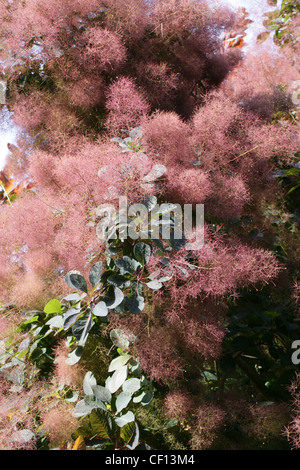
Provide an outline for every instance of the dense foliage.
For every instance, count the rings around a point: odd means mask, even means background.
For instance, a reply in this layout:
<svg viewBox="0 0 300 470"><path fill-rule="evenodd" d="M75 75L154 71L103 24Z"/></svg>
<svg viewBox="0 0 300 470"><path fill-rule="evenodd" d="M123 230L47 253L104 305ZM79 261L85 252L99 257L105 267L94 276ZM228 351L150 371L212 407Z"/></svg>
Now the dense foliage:
<svg viewBox="0 0 300 470"><path fill-rule="evenodd" d="M0 294L1 298L0 335L0 448L121 449L299 449L299 367L292 358L295 341L300 340L299 319L299 102L294 90L300 78L297 56L298 41L285 42L284 52L275 56L260 54L244 58L238 50L224 49L220 34L235 26L235 14L220 4L193 0L88 0L35 0L17 1L0 0L0 25L3 42L3 73L8 85L7 103L21 131L17 147L12 148L6 167L20 182L20 194L5 198L0 211ZM196 217L196 204L204 204L204 243L195 248L186 239L176 240L174 216L164 219L176 204L189 205ZM152 239L135 210L124 219L115 209L116 234L103 230L103 217L125 197L129 206L143 202L151 215L159 204L157 223L168 220ZM123 229L133 223L140 228L135 239L124 237ZM190 235L199 233L194 225Z"/></svg>

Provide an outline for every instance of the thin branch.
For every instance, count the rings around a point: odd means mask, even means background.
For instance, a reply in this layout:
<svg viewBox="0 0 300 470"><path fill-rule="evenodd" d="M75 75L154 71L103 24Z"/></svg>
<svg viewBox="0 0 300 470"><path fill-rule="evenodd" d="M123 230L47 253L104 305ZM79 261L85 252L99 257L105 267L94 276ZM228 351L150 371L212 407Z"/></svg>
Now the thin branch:
<svg viewBox="0 0 300 470"><path fill-rule="evenodd" d="M228 163L230 163L243 156L249 153L262 145L263 144L259 144L257 145L249 150L248 150L245 152L241 154L230 160L229 161Z"/></svg>

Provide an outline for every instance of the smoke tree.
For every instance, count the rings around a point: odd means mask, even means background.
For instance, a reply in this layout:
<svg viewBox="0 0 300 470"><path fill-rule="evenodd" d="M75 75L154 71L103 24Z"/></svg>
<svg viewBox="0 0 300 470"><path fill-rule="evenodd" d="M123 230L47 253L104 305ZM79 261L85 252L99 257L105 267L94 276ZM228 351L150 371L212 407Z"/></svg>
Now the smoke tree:
<svg viewBox="0 0 300 470"><path fill-rule="evenodd" d="M239 51L223 48L221 33L235 26L235 14L217 3L188 0L121 1L3 0L0 4L0 15L5 61L0 62L9 87L8 104L21 131L18 150L12 150L6 166L24 186L18 197L0 205L0 286L3 314L0 339L15 338L8 352L36 365L42 376L54 378L50 389L62 402L56 413L45 383L35 388L29 402L48 430L50 446L61 445L63 440L91 437L103 411L109 431L106 446L128 445L137 440L137 428L124 421L127 396L116 399L125 408L101 407L95 391L85 431L78 426L76 411L70 419L70 408L79 402L81 380L96 375L94 387L108 377L111 335L117 331L132 339L127 345L112 343L122 357L127 353L143 372L143 405L134 412L140 427L160 430L164 448L190 449L286 446L282 430L288 425L289 384L295 368L290 362L289 347L299 331L295 319L295 289L299 256L298 214L293 213L299 195L294 188L299 171L299 122L289 83L299 78L299 71L287 57L261 56L244 61ZM126 197L129 204L151 201L205 206L204 245L191 251L171 240L146 241L148 259L142 257L137 241L118 238L109 246L96 235L103 205L117 205L120 197ZM9 448L23 444L13 438L15 430L1 418L1 432L7 425L10 431L0 445ZM17 360L6 367L0 393L7 395L10 368L21 367ZM33 423L27 420L35 438L26 440L25 447L42 446ZM15 345L31 335L31 342L18 352ZM154 400L146 402L149 384L155 388ZM153 436L141 444L159 447ZM138 390L132 391L133 403L139 403ZM114 421L129 426L122 433ZM2 364L12 357L3 355ZM134 379L141 377L133 368Z"/></svg>

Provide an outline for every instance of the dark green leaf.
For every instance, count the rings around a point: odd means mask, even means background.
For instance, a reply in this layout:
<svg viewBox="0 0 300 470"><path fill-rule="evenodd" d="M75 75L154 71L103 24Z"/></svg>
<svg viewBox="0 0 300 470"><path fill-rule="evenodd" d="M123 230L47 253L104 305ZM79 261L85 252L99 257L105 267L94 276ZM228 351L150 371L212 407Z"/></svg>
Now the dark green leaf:
<svg viewBox="0 0 300 470"><path fill-rule="evenodd" d="M129 280L124 276L117 274L116 274L109 276L109 278L107 280L108 283L112 285L121 288L119 289L124 289L129 287L130 285L130 280Z"/></svg>
<svg viewBox="0 0 300 470"><path fill-rule="evenodd" d="M138 261L143 265L146 264L148 264L150 258L151 252L151 247L147 244L143 242L139 242L135 244L133 252L136 259Z"/></svg>
<svg viewBox="0 0 300 470"><path fill-rule="evenodd" d="M133 422L128 423L124 426L121 428L120 435L125 444L130 450L134 450L137 446L139 441L139 429L137 423L133 421Z"/></svg>
<svg viewBox="0 0 300 470"><path fill-rule="evenodd" d="M125 296L125 304L132 314L137 314L141 312L144 308L145 304L144 297L137 295L137 296L133 294L129 294L126 298Z"/></svg>
<svg viewBox="0 0 300 470"><path fill-rule="evenodd" d="M124 256L123 258L115 260L115 264L120 270L121 275L125 274L134 274L141 266L140 262L136 261L135 259L131 258L128 256Z"/></svg>
<svg viewBox="0 0 300 470"><path fill-rule="evenodd" d="M104 301L109 309L113 309L117 307L123 301L124 297L124 295L122 291L117 287L110 286L112 287L108 289L108 290L104 298Z"/></svg>
<svg viewBox="0 0 300 470"><path fill-rule="evenodd" d="M72 270L65 275L65 280L68 285L73 288L76 289L83 291L83 292L87 293L87 284L85 279L82 274L78 271L74 270Z"/></svg>
<svg viewBox="0 0 300 470"><path fill-rule="evenodd" d="M80 436L85 437L83 438L88 438L92 437L92 431L89 427L85 426L80 426L71 436L74 441Z"/></svg>
<svg viewBox="0 0 300 470"><path fill-rule="evenodd" d="M108 441L112 442L111 421L108 415L105 411L93 409L90 415L90 425L94 434L96 434L98 438L103 439L106 441Z"/></svg>

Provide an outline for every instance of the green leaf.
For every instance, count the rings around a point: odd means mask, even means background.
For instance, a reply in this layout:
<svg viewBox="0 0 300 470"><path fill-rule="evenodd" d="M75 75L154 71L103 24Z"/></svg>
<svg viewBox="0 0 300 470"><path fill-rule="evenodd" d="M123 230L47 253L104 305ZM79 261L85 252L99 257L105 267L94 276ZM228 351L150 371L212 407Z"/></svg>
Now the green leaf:
<svg viewBox="0 0 300 470"><path fill-rule="evenodd" d="M93 391L92 387L98 384L94 375L91 371L89 371L85 374L83 382L83 390L86 395L93 395Z"/></svg>
<svg viewBox="0 0 300 470"><path fill-rule="evenodd" d="M72 325L71 332L72 330L72 335L79 341L81 338L84 330L87 325L88 316L86 313L84 316L76 320L76 322ZM93 324L92 322L92 324L91 327Z"/></svg>
<svg viewBox="0 0 300 470"><path fill-rule="evenodd" d="M151 402L153 398L153 396L154 396L152 391L148 391L142 398L141 403L144 406L148 406Z"/></svg>
<svg viewBox="0 0 300 470"><path fill-rule="evenodd" d="M92 320L92 316L91 313L86 317L84 317L86 321L85 320L84 328L83 328L81 336L78 342L78 346L84 346L87 339L89 333L94 324Z"/></svg>
<svg viewBox="0 0 300 470"><path fill-rule="evenodd" d="M206 382L215 381L217 380L217 376L214 374L208 371L204 371L201 375L202 377L201 382Z"/></svg>
<svg viewBox="0 0 300 470"><path fill-rule="evenodd" d="M280 176L298 176L299 172L299 169L295 168L291 168L287 170L282 170Z"/></svg>
<svg viewBox="0 0 300 470"><path fill-rule="evenodd" d="M58 316L53 317L49 320L46 323L46 325L50 326L50 328L62 328L63 326L63 317L60 315L56 315Z"/></svg>
<svg viewBox="0 0 300 470"><path fill-rule="evenodd" d="M162 288L163 286L163 284L158 280L153 280L145 284L151 289L154 290L158 290Z"/></svg>
<svg viewBox="0 0 300 470"><path fill-rule="evenodd" d="M114 312L120 314L125 314L126 312L125 301L123 298L123 300L118 306L114 308Z"/></svg>
<svg viewBox="0 0 300 470"><path fill-rule="evenodd" d="M108 315L108 309L105 302L103 301L99 301L94 307L92 311L94 315L100 317L104 317Z"/></svg>
<svg viewBox="0 0 300 470"><path fill-rule="evenodd" d="M130 344L130 342L134 340L134 336L126 334L123 330L119 329L115 329L110 331L110 338L113 343L116 347L120 347L123 351L127 350Z"/></svg>
<svg viewBox="0 0 300 470"><path fill-rule="evenodd" d="M126 379L128 373L128 369L126 365L124 365L115 371L112 376L108 377L106 381L106 388L108 388L111 393L115 393L122 385Z"/></svg>
<svg viewBox="0 0 300 470"><path fill-rule="evenodd" d="M79 392L74 391L71 391L67 392L67 394L66 399L65 397L66 402L70 403L77 402L79 396Z"/></svg>
<svg viewBox="0 0 300 470"><path fill-rule="evenodd" d="M135 418L134 414L130 411L127 412L127 413L115 419L116 424L120 427L122 427L126 425L127 423L132 422L136 419Z"/></svg>
<svg viewBox="0 0 300 470"><path fill-rule="evenodd" d="M92 391L95 397L99 399L103 402L106 403L110 403L112 398L111 392L105 387L98 385L91 385Z"/></svg>
<svg viewBox="0 0 300 470"><path fill-rule="evenodd" d="M108 372L112 372L118 369L126 364L132 356L127 354L125 355L119 356L113 359L110 364L109 367Z"/></svg>
<svg viewBox="0 0 300 470"><path fill-rule="evenodd" d="M84 398L83 400L80 400L76 405L73 411L73 416L76 417L82 417L86 416L91 413L91 412L93 409L93 407L85 402Z"/></svg>
<svg viewBox="0 0 300 470"><path fill-rule="evenodd" d="M69 294L68 296L64 297L64 301L65 300L69 302L79 302L81 300L81 296L77 293L72 293L74 294Z"/></svg>
<svg viewBox="0 0 300 470"><path fill-rule="evenodd" d="M116 409L117 413L121 412L129 403L131 399L131 394L130 392L126 392L123 391L117 396L116 401Z"/></svg>
<svg viewBox="0 0 300 470"><path fill-rule="evenodd" d="M146 396L146 392L144 391L141 392L141 393L133 398L133 402L136 403L140 403L145 396Z"/></svg>
<svg viewBox="0 0 300 470"><path fill-rule="evenodd" d="M142 296L143 290L143 286L142 282L141 282L134 280L131 284L131 289L130 289L132 294L137 295L138 295Z"/></svg>
<svg viewBox="0 0 300 470"><path fill-rule="evenodd" d="M147 175L143 177L143 181L148 182L146 183L152 182L156 180L162 176L166 173L167 169L164 164L155 164Z"/></svg>
<svg viewBox="0 0 300 470"><path fill-rule="evenodd" d="M38 321L39 317L37 314L36 316L34 316L28 319L21 323L21 324L18 329L18 331L20 331L24 329L30 324L36 322L34 321Z"/></svg>
<svg viewBox="0 0 300 470"><path fill-rule="evenodd" d="M138 378L130 378L123 383L122 388L124 392L128 392L132 394L139 390L141 386L141 382L140 381Z"/></svg>
<svg viewBox="0 0 300 470"><path fill-rule="evenodd" d="M144 196L141 202L143 204L147 207L148 211L151 211L157 204L157 200L156 196L147 194L147 195Z"/></svg>
<svg viewBox="0 0 300 470"><path fill-rule="evenodd" d="M71 436L74 441L80 436L81 436L84 438L88 438L92 437L92 431L89 427L85 426L80 426L80 427L76 429L76 430Z"/></svg>
<svg viewBox="0 0 300 470"><path fill-rule="evenodd" d="M59 300L55 299L53 299L48 302L44 308L44 312L47 314L57 313L61 313L62 309L61 308L61 303Z"/></svg>
<svg viewBox="0 0 300 470"><path fill-rule="evenodd" d="M89 395L84 398L85 403L93 409L101 409L105 411L107 411L107 408L104 402L98 398L93 395Z"/></svg>
<svg viewBox="0 0 300 470"><path fill-rule="evenodd" d="M300 181L298 181L295 186L294 186L289 190L287 194L289 194L294 191L300 187Z"/></svg>

